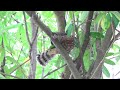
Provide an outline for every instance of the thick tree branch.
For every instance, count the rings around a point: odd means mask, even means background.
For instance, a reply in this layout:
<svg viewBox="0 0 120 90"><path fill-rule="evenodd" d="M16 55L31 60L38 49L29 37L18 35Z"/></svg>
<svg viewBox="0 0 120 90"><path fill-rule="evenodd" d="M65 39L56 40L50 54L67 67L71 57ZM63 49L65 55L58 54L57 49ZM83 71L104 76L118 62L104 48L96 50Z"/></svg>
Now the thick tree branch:
<svg viewBox="0 0 120 90"><path fill-rule="evenodd" d="M76 66L79 71L80 65L80 61L82 63L83 71L84 73L85 71L83 61L83 57L88 44L90 39L90 30L91 22L93 22L88 20L92 20L94 11L89 11L88 17L87 21L90 21L88 22L86 22L85 36L85 38L82 46L81 49L80 53L77 59L76 60L77 66Z"/></svg>
<svg viewBox="0 0 120 90"><path fill-rule="evenodd" d="M33 15L31 18L32 34L32 38L31 42L32 40L30 51L30 71L28 79L29 78L30 79L34 79L35 78L36 66L36 62L37 48L37 36L38 28L34 21Z"/></svg>
<svg viewBox="0 0 120 90"><path fill-rule="evenodd" d="M66 23L65 16L65 11L54 11L57 21L58 30L59 32L63 32L64 34L65 30Z"/></svg>
<svg viewBox="0 0 120 90"><path fill-rule="evenodd" d="M108 30L107 30L104 40L102 42L101 47L98 51L97 53L97 57L95 61L94 68L93 66L92 74L90 78L100 79L101 77L102 71L103 59L105 56L107 52L110 47L110 42L113 34L112 29L112 24ZM115 31L115 28L114 29Z"/></svg>
<svg viewBox="0 0 120 90"><path fill-rule="evenodd" d="M50 29L48 29L50 28L46 26L43 22L39 20L35 12L33 11L26 11L26 12L30 17L33 16L33 18L37 25L48 35L58 50L65 60L67 64L75 79L80 79L81 78L79 73L74 64L72 60L69 56L65 49L61 46L61 43L60 45L58 40L53 38L52 35L52 33Z"/></svg>

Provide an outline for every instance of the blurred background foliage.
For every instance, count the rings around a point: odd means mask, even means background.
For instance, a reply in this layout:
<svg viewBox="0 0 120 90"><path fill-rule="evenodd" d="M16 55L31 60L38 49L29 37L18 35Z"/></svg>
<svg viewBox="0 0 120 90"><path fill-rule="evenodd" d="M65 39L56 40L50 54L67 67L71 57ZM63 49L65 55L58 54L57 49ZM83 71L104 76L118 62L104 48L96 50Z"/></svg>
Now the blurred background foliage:
<svg viewBox="0 0 120 90"><path fill-rule="evenodd" d="M29 45L26 37L26 33L24 23L23 12L21 11L0 11L0 59L0 65L2 65L5 56L6 61L5 63L4 70L5 76L2 74L0 74L0 78L3 79L11 79L16 78L27 79L29 73L29 69L30 65L28 54L29 54ZM107 12L103 11L96 11L97 15L93 20L91 27L91 40L90 44L92 47L92 52L91 54L90 49L87 49L83 58L86 71L88 70L91 63L91 61L96 59L96 45L95 43L96 39L103 39L107 29L110 27L111 19L113 19L115 26L119 30L120 13L116 11L111 11ZM88 11L72 11L67 11L65 17L67 22L65 31L66 30L70 35L73 32L71 28L74 28L71 25L72 18L73 12L74 12L75 18L76 19L78 19L78 22L74 22L77 24L75 25L80 25L80 27L78 31L81 44L83 43L84 37L83 31L84 29L82 26L86 20L88 15ZM109 66L114 66L119 64L120 56L120 52L119 54L120 49L119 42L115 42L105 58L105 63L103 67L103 78L111 78L111 69L109 69ZM65 63L63 59L60 55L56 55L48 64L45 68L41 66L37 63L36 70L36 79L40 79L41 78L49 72L61 66ZM50 28L53 32L57 32L57 25L55 16L53 12L54 11L38 11L37 13L39 14L41 18L40 18L46 25L50 27ZM39 30L38 35L37 44L37 48L39 54L39 52L41 53L49 48L51 44L49 38L43 31ZM46 77L48 79L54 78L55 79L61 79L60 75L64 70L64 68L62 68L51 74ZM26 15L27 21L28 30L30 38L32 37L31 30L30 16ZM71 56L72 58L76 58L77 57L79 53L79 49L78 48L74 48L71 52ZM94 25L97 25L97 29L100 25L102 27L102 31L98 32L94 30Z"/></svg>

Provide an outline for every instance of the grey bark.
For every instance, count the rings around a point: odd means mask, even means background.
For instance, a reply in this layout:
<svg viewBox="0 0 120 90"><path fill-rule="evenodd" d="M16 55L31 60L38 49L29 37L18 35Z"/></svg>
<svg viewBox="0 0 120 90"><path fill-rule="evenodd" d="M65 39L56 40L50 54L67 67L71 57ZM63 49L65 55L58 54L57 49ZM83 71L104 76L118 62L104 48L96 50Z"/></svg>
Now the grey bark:
<svg viewBox="0 0 120 90"><path fill-rule="evenodd" d="M31 20L32 32L32 41L30 53L30 59L31 57L30 62L30 68L29 79L35 79L36 66L36 62L37 48L37 34L36 36L37 30L37 26L34 21L32 17L31 16Z"/></svg>
<svg viewBox="0 0 120 90"><path fill-rule="evenodd" d="M56 17L58 29L59 32L65 33L66 20L65 19L65 11L54 11Z"/></svg>
<svg viewBox="0 0 120 90"><path fill-rule="evenodd" d="M102 62L103 59L106 54L107 49L108 50L112 36L113 34L111 26L107 31L104 39L102 42L101 47L98 48L97 46L97 57L95 62L94 65L92 72L91 78L94 79L92 78L96 79L100 79L101 78L102 70L102 66L104 62Z"/></svg>

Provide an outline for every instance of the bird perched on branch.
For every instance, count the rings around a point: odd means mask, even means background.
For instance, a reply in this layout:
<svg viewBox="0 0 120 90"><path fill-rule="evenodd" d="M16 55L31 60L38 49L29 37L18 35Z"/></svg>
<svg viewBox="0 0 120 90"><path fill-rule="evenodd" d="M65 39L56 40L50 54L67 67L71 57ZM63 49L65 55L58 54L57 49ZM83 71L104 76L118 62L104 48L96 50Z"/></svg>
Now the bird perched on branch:
<svg viewBox="0 0 120 90"><path fill-rule="evenodd" d="M66 33L56 32L58 33L53 33L53 38L56 39L57 38L58 39L60 43L63 47L68 53L74 48L74 38L75 40L74 36L72 36L68 37ZM49 61L57 54L59 54L59 53L57 49L51 41L52 46L49 48L49 49L42 53L37 55L37 59L38 61L42 66L46 66L46 65L48 62Z"/></svg>

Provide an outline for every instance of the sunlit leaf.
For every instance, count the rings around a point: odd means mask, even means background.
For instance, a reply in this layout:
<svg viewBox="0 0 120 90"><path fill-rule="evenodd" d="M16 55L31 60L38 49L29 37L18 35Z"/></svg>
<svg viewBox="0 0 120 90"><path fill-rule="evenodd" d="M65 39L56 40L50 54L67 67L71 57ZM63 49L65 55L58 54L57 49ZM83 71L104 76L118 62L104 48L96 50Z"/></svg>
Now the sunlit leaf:
<svg viewBox="0 0 120 90"><path fill-rule="evenodd" d="M14 24L16 25L11 25L3 28L3 30L8 30L16 28L17 28L22 24Z"/></svg>
<svg viewBox="0 0 120 90"><path fill-rule="evenodd" d="M17 62L13 57L7 56L6 55L6 59L12 62L12 63L16 63Z"/></svg>
<svg viewBox="0 0 120 90"><path fill-rule="evenodd" d="M16 72L16 76L22 78L24 78L24 74L22 73L21 69L17 69Z"/></svg>
<svg viewBox="0 0 120 90"><path fill-rule="evenodd" d="M80 15L80 20L82 24L86 19L88 15L88 11L82 11Z"/></svg>
<svg viewBox="0 0 120 90"><path fill-rule="evenodd" d="M110 77L110 73L108 69L103 65L102 70L104 74L108 77Z"/></svg>
<svg viewBox="0 0 120 90"><path fill-rule="evenodd" d="M16 68L18 65L16 65L12 66L9 70L10 71L6 71L9 73L13 73L13 72Z"/></svg>
<svg viewBox="0 0 120 90"><path fill-rule="evenodd" d="M105 15L105 13L99 13L95 19L94 22L96 23L100 23L102 19Z"/></svg>
<svg viewBox="0 0 120 90"><path fill-rule="evenodd" d="M66 31L67 35L70 36L71 36L71 35L75 28L73 24L71 23L68 27Z"/></svg>
<svg viewBox="0 0 120 90"><path fill-rule="evenodd" d="M110 26L111 20L111 18L109 14L108 14L102 18L101 22L101 26L103 30L107 30Z"/></svg>
<svg viewBox="0 0 120 90"><path fill-rule="evenodd" d="M72 21L73 18L73 14L74 12L73 11L69 11L69 16Z"/></svg>
<svg viewBox="0 0 120 90"><path fill-rule="evenodd" d="M90 50L86 50L83 58L85 69L87 72L89 70L90 64Z"/></svg>
<svg viewBox="0 0 120 90"><path fill-rule="evenodd" d="M105 59L105 63L109 64L110 65L115 65L115 64L112 60L108 59Z"/></svg>
<svg viewBox="0 0 120 90"><path fill-rule="evenodd" d="M74 59L78 57L80 50L79 52L79 48L74 47L72 51L71 50L70 54Z"/></svg>

